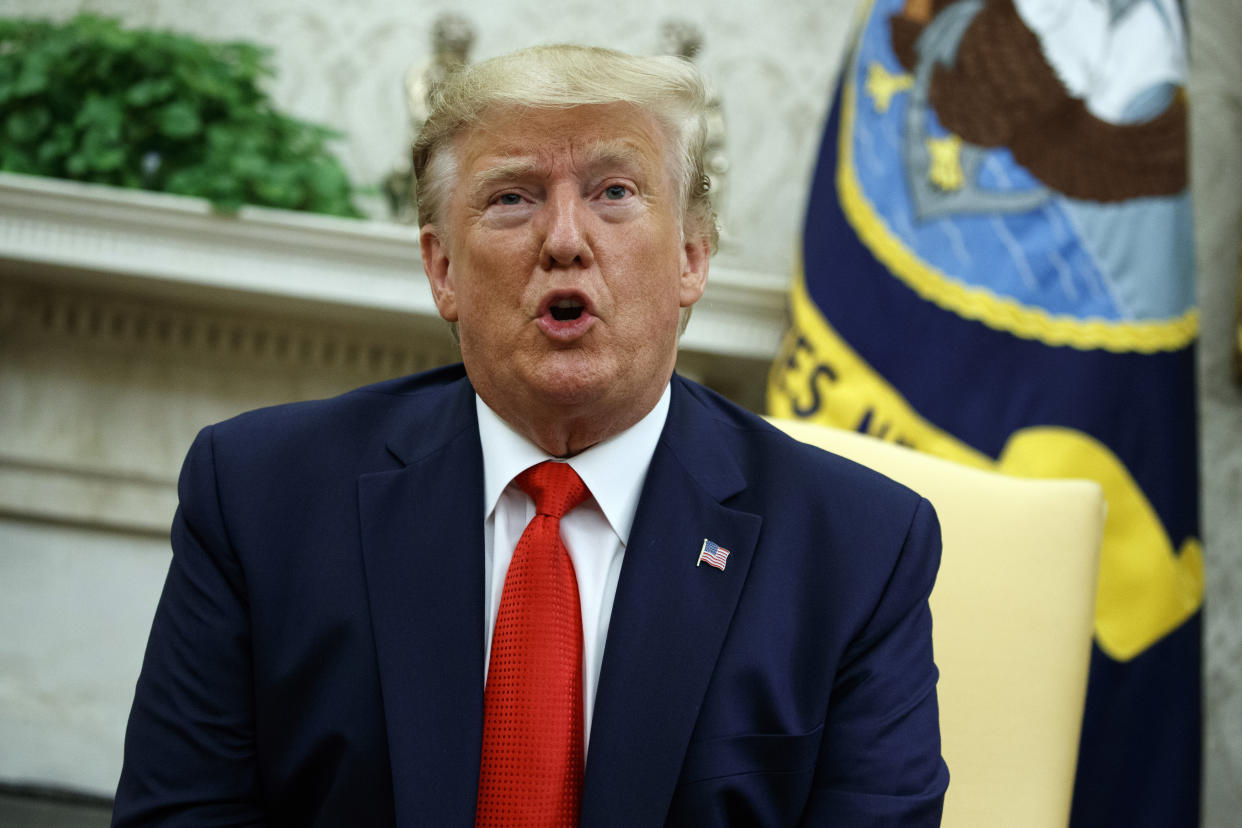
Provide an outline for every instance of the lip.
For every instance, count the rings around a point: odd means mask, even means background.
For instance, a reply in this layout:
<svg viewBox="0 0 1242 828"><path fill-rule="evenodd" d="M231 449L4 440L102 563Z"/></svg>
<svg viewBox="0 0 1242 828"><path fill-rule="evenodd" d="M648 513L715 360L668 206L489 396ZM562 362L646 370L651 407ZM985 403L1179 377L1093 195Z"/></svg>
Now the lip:
<svg viewBox="0 0 1242 828"><path fill-rule="evenodd" d="M593 325L597 318L593 312L593 305L585 294L575 290L559 290L550 292L543 297L540 303L536 322L545 335L552 339L563 342L570 342L583 336ZM553 317L551 310L554 305L566 299L581 303L583 310L575 320L558 320Z"/></svg>

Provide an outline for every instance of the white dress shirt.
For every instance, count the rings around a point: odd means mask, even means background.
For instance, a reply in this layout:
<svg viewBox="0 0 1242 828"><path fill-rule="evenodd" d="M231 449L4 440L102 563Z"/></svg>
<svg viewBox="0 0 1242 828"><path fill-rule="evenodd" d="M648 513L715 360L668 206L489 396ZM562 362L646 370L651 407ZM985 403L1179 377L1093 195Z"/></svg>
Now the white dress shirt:
<svg viewBox="0 0 1242 828"><path fill-rule="evenodd" d="M667 385L658 403L642 420L624 431L566 460L588 487L591 497L560 519L560 533L572 562L579 592L584 642L584 745L589 743L593 707L614 598L625 548L649 464L669 410L670 392ZM535 512L533 499L511 484L516 475L541 461L555 460L515 431L476 395L476 406L484 468L485 560L485 678L504 581L517 543Z"/></svg>

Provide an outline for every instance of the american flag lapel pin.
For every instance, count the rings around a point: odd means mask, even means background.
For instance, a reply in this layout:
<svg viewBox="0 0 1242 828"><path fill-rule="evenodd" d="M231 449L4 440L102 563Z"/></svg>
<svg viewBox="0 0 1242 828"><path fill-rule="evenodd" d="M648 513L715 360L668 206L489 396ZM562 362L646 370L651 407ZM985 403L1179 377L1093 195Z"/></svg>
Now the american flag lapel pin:
<svg viewBox="0 0 1242 828"><path fill-rule="evenodd" d="M713 541L705 538L696 565L697 566L706 563L724 572L726 566L726 562L730 552Z"/></svg>

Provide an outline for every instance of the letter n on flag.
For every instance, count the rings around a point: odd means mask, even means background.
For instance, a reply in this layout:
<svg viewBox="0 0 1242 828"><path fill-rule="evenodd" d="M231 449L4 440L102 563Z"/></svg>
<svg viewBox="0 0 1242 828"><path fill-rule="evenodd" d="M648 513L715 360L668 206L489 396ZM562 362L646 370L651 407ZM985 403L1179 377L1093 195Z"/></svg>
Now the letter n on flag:
<svg viewBox="0 0 1242 828"><path fill-rule="evenodd" d="M1019 475L1097 479L1109 503L1099 584L1092 660L1071 823L1075 826L1198 825L1201 726L1200 651L1203 568L1198 526L1192 225L1187 185L1186 39L1183 13L1176 0L959 0L875 0L860 27L827 124L808 203L800 267L792 286L792 326L769 378L769 413L854 429L976 466Z"/></svg>

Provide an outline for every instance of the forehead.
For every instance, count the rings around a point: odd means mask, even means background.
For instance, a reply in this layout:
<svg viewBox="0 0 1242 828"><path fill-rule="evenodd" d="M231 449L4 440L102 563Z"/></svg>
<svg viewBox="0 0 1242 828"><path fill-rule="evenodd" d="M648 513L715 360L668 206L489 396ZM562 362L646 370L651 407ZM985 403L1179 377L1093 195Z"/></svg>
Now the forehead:
<svg viewBox="0 0 1242 828"><path fill-rule="evenodd" d="M669 140L655 118L629 103L578 106L562 109L496 107L486 111L467 132L460 136L457 145L459 162L467 176L518 160L539 169L567 166L574 169L597 162L628 161L650 174L669 168Z"/></svg>

